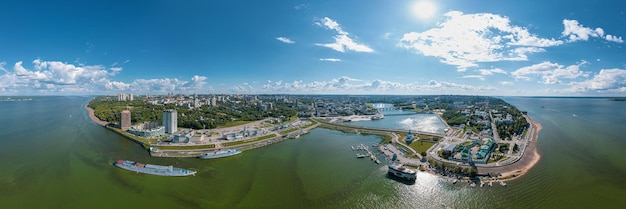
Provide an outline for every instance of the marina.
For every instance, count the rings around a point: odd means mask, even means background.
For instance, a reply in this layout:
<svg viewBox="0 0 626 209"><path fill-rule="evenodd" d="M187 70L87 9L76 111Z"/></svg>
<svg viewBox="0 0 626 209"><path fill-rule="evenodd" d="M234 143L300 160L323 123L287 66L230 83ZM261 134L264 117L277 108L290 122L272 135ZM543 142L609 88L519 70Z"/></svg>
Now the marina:
<svg viewBox="0 0 626 209"><path fill-rule="evenodd" d="M374 163L378 164L382 163L381 162L376 156L367 146L363 144L360 144L356 146L351 146L351 149L354 151L365 151L366 153L367 154L358 153L356 154L356 158L362 158L369 157ZM375 147L378 146L376 145L378 144L371 145Z"/></svg>

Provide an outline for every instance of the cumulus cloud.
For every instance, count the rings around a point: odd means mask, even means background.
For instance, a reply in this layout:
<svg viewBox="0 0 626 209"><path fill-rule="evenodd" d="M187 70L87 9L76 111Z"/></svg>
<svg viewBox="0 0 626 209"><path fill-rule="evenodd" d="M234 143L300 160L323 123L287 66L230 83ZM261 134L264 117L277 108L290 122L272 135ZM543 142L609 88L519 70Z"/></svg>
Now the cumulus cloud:
<svg viewBox="0 0 626 209"><path fill-rule="evenodd" d="M573 79L581 77L588 77L589 73L581 71L580 67L588 62L583 61L577 64L568 66L566 67L557 63L552 63L547 61L537 64L531 66L523 67L511 73L514 78L519 79L527 80L531 80L531 76L536 76L541 77L543 84L556 84L561 83L561 79Z"/></svg>
<svg viewBox="0 0 626 209"><path fill-rule="evenodd" d="M263 85L261 93L302 93L325 94L380 94L386 93L389 94L429 94L476 94L477 92L492 93L495 89L491 87L475 86L432 80L425 84L420 84L415 82L411 83L401 83L381 80L379 79L368 81L345 76L325 81L314 81L306 83L301 80L292 82L276 81L268 81Z"/></svg>
<svg viewBox="0 0 626 209"><path fill-rule="evenodd" d="M505 81L501 81L500 84L503 85L508 86L513 85L513 82Z"/></svg>
<svg viewBox="0 0 626 209"><path fill-rule="evenodd" d="M105 81L112 73L121 71L121 68L112 70L99 65L79 65L79 66L58 61L45 61L37 59L32 62L34 70L27 69L22 61L16 62L13 66L13 72L4 68L4 61L1 66L5 74L0 76L0 88L4 92L36 93L40 92L44 93L63 92L68 93L72 92L77 93L81 92L86 93L91 92L91 85Z"/></svg>
<svg viewBox="0 0 626 209"><path fill-rule="evenodd" d="M626 92L626 70L622 69L602 69L599 73L594 75L591 79L581 82L574 82L570 84L573 90L578 91L607 91Z"/></svg>
<svg viewBox="0 0 626 209"><path fill-rule="evenodd" d="M501 74L507 74L507 72L502 69L498 68L493 68L495 69L481 69L477 70L482 74L480 75L493 75L494 73Z"/></svg>
<svg viewBox="0 0 626 209"><path fill-rule="evenodd" d="M295 43L296 42L291 40L291 39L284 37L278 37L275 39L284 43L291 44Z"/></svg>
<svg viewBox="0 0 626 209"><path fill-rule="evenodd" d="M464 14L458 11L452 11L444 14L445 20L436 27L423 32L413 32L405 33L397 46L416 51L424 55L436 57L440 58L441 62L451 65L454 65L461 69L476 66L480 62L514 61L527 60L529 54L546 51L542 48L564 44L562 40L558 40L541 38L536 35L531 33L525 28L518 26L512 25L508 17L504 17L496 14L485 13L471 14Z"/></svg>
<svg viewBox="0 0 626 209"><path fill-rule="evenodd" d="M205 88L207 77L195 75L188 81L168 78L156 79L137 79L130 83L126 83L112 80L114 76L120 73L124 69L121 67L115 67L107 68L101 65L88 65L80 64L76 65L58 61L48 61L37 59L32 62L32 70L25 67L24 62L20 61L15 63L12 71L5 69L5 62L0 63L0 70L4 71L4 75L0 75L0 93L44 94L81 94L102 93L124 91L130 91L140 93L164 93L177 91L194 90L200 90Z"/></svg>
<svg viewBox="0 0 626 209"><path fill-rule="evenodd" d="M318 60L322 61L335 62L339 62L343 60L336 58L321 58Z"/></svg>
<svg viewBox="0 0 626 209"><path fill-rule="evenodd" d="M327 17L323 17L319 22L316 22L317 25L332 30L336 31L338 34L333 37L335 41L334 43L320 44L315 45L326 47L340 52L344 52L347 50L358 52L373 52L375 51L366 45L358 43L348 36L350 34L343 30L339 24L335 21Z"/></svg>
<svg viewBox="0 0 626 209"><path fill-rule="evenodd" d="M568 38L568 42L587 41L590 37L599 38L605 39L605 40L619 43L623 43L622 37L618 37L613 35L606 34L602 28L591 29L593 28L586 27L581 24L576 20L572 20L564 19L563 22L564 27L564 31L562 32L562 36Z"/></svg>

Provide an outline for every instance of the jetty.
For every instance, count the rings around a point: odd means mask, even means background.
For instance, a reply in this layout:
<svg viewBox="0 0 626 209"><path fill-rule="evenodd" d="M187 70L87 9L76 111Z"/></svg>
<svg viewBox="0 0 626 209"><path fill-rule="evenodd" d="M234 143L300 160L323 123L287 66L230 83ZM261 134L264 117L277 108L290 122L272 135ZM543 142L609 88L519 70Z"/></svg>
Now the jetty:
<svg viewBox="0 0 626 209"><path fill-rule="evenodd" d="M358 153L356 154L356 158L362 158L367 157L369 156L371 160L377 164L380 164L381 162L376 156L367 146L363 144L360 144L356 146L351 146L351 149L354 151L366 151L367 154L362 154Z"/></svg>

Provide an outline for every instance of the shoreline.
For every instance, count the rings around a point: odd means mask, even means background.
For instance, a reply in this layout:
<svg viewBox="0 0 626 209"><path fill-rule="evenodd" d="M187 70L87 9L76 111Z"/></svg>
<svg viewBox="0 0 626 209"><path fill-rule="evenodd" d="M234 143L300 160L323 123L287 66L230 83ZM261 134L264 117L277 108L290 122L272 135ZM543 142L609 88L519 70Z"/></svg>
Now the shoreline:
<svg viewBox="0 0 626 209"><path fill-rule="evenodd" d="M108 122L102 121L98 118L95 115L94 110L86 105L84 107L88 112L89 118L94 122L99 125L105 126L109 123Z"/></svg>

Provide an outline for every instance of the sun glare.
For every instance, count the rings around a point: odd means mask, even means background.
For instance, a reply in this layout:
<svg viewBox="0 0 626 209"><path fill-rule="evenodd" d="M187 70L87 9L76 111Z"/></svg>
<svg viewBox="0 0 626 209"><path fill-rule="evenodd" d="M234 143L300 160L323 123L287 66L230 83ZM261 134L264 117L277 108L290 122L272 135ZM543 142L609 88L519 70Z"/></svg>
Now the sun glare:
<svg viewBox="0 0 626 209"><path fill-rule="evenodd" d="M422 20L426 20L431 18L435 15L437 11L437 7L433 1L429 0L420 0L413 4L413 5L411 9L413 14L414 15L418 18Z"/></svg>

